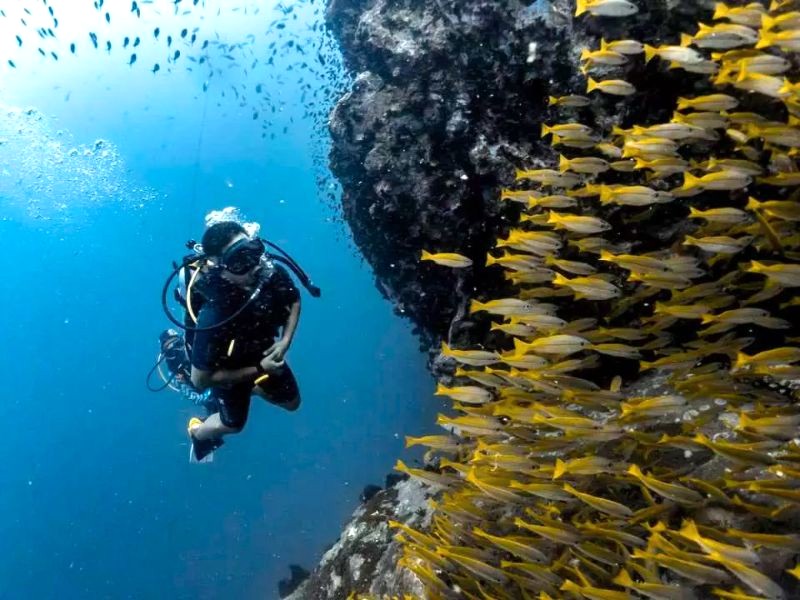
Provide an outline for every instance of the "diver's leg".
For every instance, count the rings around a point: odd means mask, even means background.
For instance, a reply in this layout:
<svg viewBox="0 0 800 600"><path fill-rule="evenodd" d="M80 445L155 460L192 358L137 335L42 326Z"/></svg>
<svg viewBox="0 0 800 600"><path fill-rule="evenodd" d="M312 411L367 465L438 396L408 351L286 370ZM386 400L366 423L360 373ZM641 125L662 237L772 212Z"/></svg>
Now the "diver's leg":
<svg viewBox="0 0 800 600"><path fill-rule="evenodd" d="M212 392L217 398L219 405L219 412L212 414L192 431L192 437L201 441L221 438L224 435L232 434L240 432L245 424L249 413L250 395L251 384L247 383L224 388L215 388Z"/></svg>
<svg viewBox="0 0 800 600"><path fill-rule="evenodd" d="M293 411L297 410L300 404L300 394L298 385L295 376L286 362L281 369L270 374L266 380L253 388L253 394L257 395L271 403L284 409L289 411Z"/></svg>
<svg viewBox="0 0 800 600"><path fill-rule="evenodd" d="M241 430L226 426L222 421L219 413L214 413L208 417L197 427L193 429L192 436L196 439L202 441L219 438L226 434L235 433Z"/></svg>

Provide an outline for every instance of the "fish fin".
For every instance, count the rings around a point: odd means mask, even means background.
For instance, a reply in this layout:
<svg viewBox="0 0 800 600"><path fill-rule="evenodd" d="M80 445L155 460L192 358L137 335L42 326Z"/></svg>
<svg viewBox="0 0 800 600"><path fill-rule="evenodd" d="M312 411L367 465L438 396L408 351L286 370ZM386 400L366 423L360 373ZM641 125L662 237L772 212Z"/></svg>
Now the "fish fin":
<svg viewBox="0 0 800 600"><path fill-rule="evenodd" d="M645 58L645 62L648 63L658 54L657 48L653 46L645 44L644 46Z"/></svg>

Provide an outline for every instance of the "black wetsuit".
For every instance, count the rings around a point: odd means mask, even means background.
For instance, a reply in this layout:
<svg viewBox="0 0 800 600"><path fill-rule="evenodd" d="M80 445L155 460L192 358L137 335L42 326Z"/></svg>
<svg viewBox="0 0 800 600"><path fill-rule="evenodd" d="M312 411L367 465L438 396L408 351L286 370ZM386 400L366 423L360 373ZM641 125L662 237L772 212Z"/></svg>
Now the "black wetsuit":
<svg viewBox="0 0 800 600"><path fill-rule="evenodd" d="M228 324L210 331L196 331L191 342L191 363L195 368L206 371L231 370L257 366L264 357L264 351L272 345L288 318L291 305L299 299L299 293L285 269L278 265L273 265L260 273L263 283L261 292L245 310ZM203 275L198 291L203 297L197 317L197 328L208 327L220 322L237 310L247 299L250 294L214 275ZM237 430L243 428L247 420L254 380L241 383L213 387L213 395L220 401L220 418L224 425ZM277 372L273 372L259 386L270 402L280 406L295 408L299 400L299 389L295 378L287 363Z"/></svg>

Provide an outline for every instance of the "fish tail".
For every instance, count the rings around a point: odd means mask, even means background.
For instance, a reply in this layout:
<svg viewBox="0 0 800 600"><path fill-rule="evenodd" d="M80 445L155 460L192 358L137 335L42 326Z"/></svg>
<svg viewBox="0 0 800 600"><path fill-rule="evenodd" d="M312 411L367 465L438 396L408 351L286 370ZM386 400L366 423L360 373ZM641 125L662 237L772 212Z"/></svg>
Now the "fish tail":
<svg viewBox="0 0 800 600"><path fill-rule="evenodd" d="M658 54L658 49L653 46L645 44L644 46L645 58L645 62L648 63Z"/></svg>
<svg viewBox="0 0 800 600"><path fill-rule="evenodd" d="M599 86L597 82L593 78L589 77L587 83L587 93L592 91L598 89Z"/></svg>
<svg viewBox="0 0 800 600"><path fill-rule="evenodd" d="M695 188L701 187L700 178L693 175L688 171L684 173L684 188L688 190L697 189Z"/></svg>
<svg viewBox="0 0 800 600"><path fill-rule="evenodd" d="M635 464L631 464L627 470L627 472L637 478L641 478L643 474L640 468Z"/></svg>
<svg viewBox="0 0 800 600"><path fill-rule="evenodd" d="M603 261L613 262L613 261L616 257L610 252L608 250L602 249L601 248L600 255L600 260Z"/></svg>
<svg viewBox="0 0 800 600"><path fill-rule="evenodd" d="M621 587L632 587L635 585L630 575L627 570L623 568L620 571L618 575L614 577L611 581Z"/></svg>
<svg viewBox="0 0 800 600"><path fill-rule="evenodd" d="M681 34L680 42L680 46L685 47L689 46L693 43L694 39L691 35L683 33L684 34Z"/></svg>
<svg viewBox="0 0 800 600"><path fill-rule="evenodd" d="M556 463L553 474L553 480L558 479L564 475L567 472L566 463L559 458L557 458Z"/></svg>
<svg viewBox="0 0 800 600"><path fill-rule="evenodd" d="M762 28L761 26L762 35L771 31L776 25L777 19L767 14L763 14L762 17Z"/></svg>
<svg viewBox="0 0 800 600"><path fill-rule="evenodd" d="M605 186L601 186L600 196L600 200L601 204L607 204L611 202L613 198L613 193L610 187L603 185Z"/></svg>
<svg viewBox="0 0 800 600"><path fill-rule="evenodd" d="M712 19L717 20L723 19L727 17L730 11L729 7L723 3L717 3L715 9Z"/></svg>
<svg viewBox="0 0 800 600"><path fill-rule="evenodd" d="M434 395L446 395L446 394L448 390L441 383L437 383L436 389L434 393Z"/></svg>
<svg viewBox="0 0 800 600"><path fill-rule="evenodd" d="M603 38L601 38L601 43L600 47L601 51L604 51L608 49L609 45L609 43Z"/></svg>
<svg viewBox="0 0 800 600"><path fill-rule="evenodd" d="M690 218L695 217L702 217L702 215L701 211L700 211L694 207L690 207Z"/></svg>
<svg viewBox="0 0 800 600"><path fill-rule="evenodd" d="M452 350L447 343L443 341L442 346L441 353L446 356L451 356L452 354Z"/></svg>
<svg viewBox="0 0 800 600"><path fill-rule="evenodd" d="M760 49L772 46L775 38L774 33L770 31L763 32L760 35L759 39L755 46L756 49Z"/></svg>
<svg viewBox="0 0 800 600"><path fill-rule="evenodd" d="M590 59L591 57L591 51L587 48L582 48L581 51L580 56L580 60L585 61Z"/></svg>
<svg viewBox="0 0 800 600"><path fill-rule="evenodd" d="M687 98L679 97L677 103L678 101L678 110L684 110L688 108L691 108L691 100Z"/></svg>
<svg viewBox="0 0 800 600"><path fill-rule="evenodd" d="M471 314L477 312L478 312L484 309L485 305L480 302L476 300L472 300L470 303L470 312Z"/></svg>
<svg viewBox="0 0 800 600"><path fill-rule="evenodd" d="M757 261L753 260L750 265L747 269L748 272L759 273L763 272L765 269L765 265Z"/></svg>
<svg viewBox="0 0 800 600"><path fill-rule="evenodd" d="M559 168L561 172L564 172L570 169L571 161L564 156L560 154L559 161Z"/></svg>
<svg viewBox="0 0 800 600"><path fill-rule="evenodd" d="M742 352L736 352L736 358L735 363L732 371L738 371L749 365L751 357Z"/></svg>
<svg viewBox="0 0 800 600"><path fill-rule="evenodd" d="M541 129L541 136L542 138L551 133L552 133L552 128L547 125L547 124L543 123Z"/></svg>
<svg viewBox="0 0 800 600"><path fill-rule="evenodd" d="M554 273L554 278L552 282L555 285L565 285L569 283L569 280L558 272Z"/></svg>
<svg viewBox="0 0 800 600"><path fill-rule="evenodd" d="M587 12L588 8L588 0L577 0L577 3L575 15L576 17L581 15L586 12Z"/></svg>
<svg viewBox="0 0 800 600"><path fill-rule="evenodd" d="M701 317L701 324L708 324L714 321L715 319L714 315L712 314L702 314Z"/></svg>
<svg viewBox="0 0 800 600"><path fill-rule="evenodd" d="M495 257L490 254L487 254L486 266L490 266L497 263L498 261Z"/></svg>
<svg viewBox="0 0 800 600"><path fill-rule="evenodd" d="M548 106L552 106L557 105L559 101L557 97L553 96L549 96L548 99Z"/></svg>
<svg viewBox="0 0 800 600"><path fill-rule="evenodd" d="M421 250L421 259L419 260L432 260L432 254L425 250Z"/></svg>

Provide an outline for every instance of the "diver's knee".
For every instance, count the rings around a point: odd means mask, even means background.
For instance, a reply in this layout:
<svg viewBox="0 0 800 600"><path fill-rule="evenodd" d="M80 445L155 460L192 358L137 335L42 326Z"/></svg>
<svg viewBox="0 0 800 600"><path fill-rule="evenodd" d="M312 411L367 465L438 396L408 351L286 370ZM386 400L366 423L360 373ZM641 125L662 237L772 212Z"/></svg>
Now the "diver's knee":
<svg viewBox="0 0 800 600"><path fill-rule="evenodd" d="M294 412L299 408L301 400L299 394L289 401L281 404L280 406L286 410L290 412Z"/></svg>

